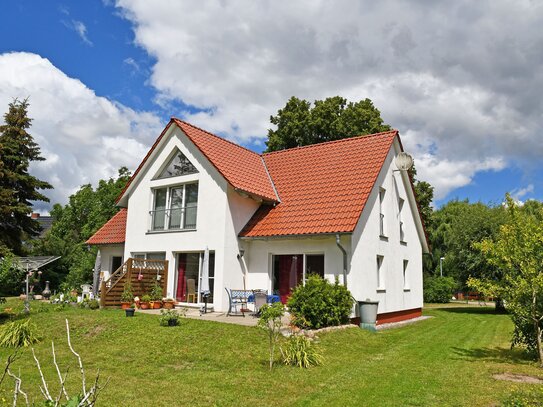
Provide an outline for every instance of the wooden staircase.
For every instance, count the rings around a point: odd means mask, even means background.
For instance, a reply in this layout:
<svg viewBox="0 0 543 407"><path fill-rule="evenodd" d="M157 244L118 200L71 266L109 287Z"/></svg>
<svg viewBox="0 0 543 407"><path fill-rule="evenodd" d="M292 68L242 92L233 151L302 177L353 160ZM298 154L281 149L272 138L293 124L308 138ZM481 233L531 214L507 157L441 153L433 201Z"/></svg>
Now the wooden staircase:
<svg viewBox="0 0 543 407"><path fill-rule="evenodd" d="M162 289L164 298L166 296L166 292L168 272L168 260L151 260L130 258L122 265L106 280L102 281L100 288L100 303L102 307L116 307L121 305L120 298L124 289L125 282L131 281L133 295L141 298L144 294L149 294L155 283L158 282Z"/></svg>

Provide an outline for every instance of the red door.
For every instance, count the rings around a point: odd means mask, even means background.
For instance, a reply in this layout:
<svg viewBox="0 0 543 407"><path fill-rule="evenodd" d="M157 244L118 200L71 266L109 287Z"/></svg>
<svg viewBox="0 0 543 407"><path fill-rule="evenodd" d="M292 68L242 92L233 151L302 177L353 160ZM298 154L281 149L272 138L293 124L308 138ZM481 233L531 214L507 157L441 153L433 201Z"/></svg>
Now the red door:
<svg viewBox="0 0 543 407"><path fill-rule="evenodd" d="M278 290L282 303L286 303L291 293L292 289L302 282L303 274L303 254L298 254L296 255L280 255L274 256L274 275L275 279L274 284L274 289Z"/></svg>

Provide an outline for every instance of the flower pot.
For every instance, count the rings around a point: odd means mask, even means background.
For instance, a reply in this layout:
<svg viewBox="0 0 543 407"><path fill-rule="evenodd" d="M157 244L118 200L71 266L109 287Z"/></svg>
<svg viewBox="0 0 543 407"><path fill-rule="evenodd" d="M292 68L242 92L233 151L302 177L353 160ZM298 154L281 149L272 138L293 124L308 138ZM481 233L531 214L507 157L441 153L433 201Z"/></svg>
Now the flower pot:
<svg viewBox="0 0 543 407"><path fill-rule="evenodd" d="M121 309L125 310L130 308L131 303L129 302L121 302Z"/></svg>
<svg viewBox="0 0 543 407"><path fill-rule="evenodd" d="M149 302L145 302L141 301L140 304L140 308L146 310L144 309L149 309L149 304L150 306Z"/></svg>
<svg viewBox="0 0 543 407"><path fill-rule="evenodd" d="M177 326L178 324L178 320L174 319L169 319L168 322L168 326Z"/></svg>
<svg viewBox="0 0 543 407"><path fill-rule="evenodd" d="M152 309L160 309L162 304L161 305L161 301L154 301L152 304Z"/></svg>
<svg viewBox="0 0 543 407"><path fill-rule="evenodd" d="M166 309L174 309L175 305L175 303L170 301L168 301L163 303L163 307Z"/></svg>
<svg viewBox="0 0 543 407"><path fill-rule="evenodd" d="M125 312L126 317L133 317L135 312L135 309L133 308L127 308L126 307Z"/></svg>

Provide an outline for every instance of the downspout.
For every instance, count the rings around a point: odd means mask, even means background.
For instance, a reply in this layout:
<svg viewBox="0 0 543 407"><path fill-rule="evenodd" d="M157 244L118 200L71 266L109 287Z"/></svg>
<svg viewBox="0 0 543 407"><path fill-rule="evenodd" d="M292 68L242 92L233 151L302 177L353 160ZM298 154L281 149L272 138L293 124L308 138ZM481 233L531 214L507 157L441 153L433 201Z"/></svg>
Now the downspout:
<svg viewBox="0 0 543 407"><path fill-rule="evenodd" d="M341 251L343 255L343 278L344 286L347 287L347 253L344 247L341 245L340 240L340 235L336 233L336 244Z"/></svg>

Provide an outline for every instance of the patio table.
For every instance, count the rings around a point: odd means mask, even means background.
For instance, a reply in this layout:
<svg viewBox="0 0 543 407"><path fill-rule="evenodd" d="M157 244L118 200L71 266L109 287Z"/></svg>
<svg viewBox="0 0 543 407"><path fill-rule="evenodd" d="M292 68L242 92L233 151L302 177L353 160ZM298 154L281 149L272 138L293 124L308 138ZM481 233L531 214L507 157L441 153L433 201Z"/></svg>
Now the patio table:
<svg viewBox="0 0 543 407"><path fill-rule="evenodd" d="M278 295L267 295L267 303L273 303L280 302L280 296ZM247 302L252 303L254 302L254 294L250 294L247 298Z"/></svg>

